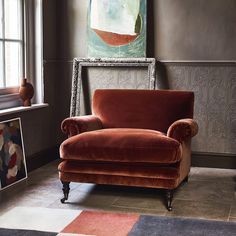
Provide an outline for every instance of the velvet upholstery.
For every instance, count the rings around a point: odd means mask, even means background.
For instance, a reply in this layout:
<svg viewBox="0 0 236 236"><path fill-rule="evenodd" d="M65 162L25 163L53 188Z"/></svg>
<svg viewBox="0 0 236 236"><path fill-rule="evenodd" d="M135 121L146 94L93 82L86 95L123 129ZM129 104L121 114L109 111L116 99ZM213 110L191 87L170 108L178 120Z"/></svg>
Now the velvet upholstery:
<svg viewBox="0 0 236 236"><path fill-rule="evenodd" d="M92 183L100 184L121 185L128 186L143 187L158 188L171 189L175 189L179 184L178 179L168 179L164 178L162 179L154 178L134 177L122 176L100 175L94 175L82 173L60 172L59 173L59 178L65 182L71 182Z"/></svg>
<svg viewBox="0 0 236 236"><path fill-rule="evenodd" d="M61 125L62 132L66 134L70 137L80 133L86 132L99 129L103 129L102 124L99 118L95 116L91 115L86 115L88 116L71 117L64 120Z"/></svg>
<svg viewBox="0 0 236 236"><path fill-rule="evenodd" d="M194 137L198 132L198 126L196 122L192 119L181 119L176 121L168 128L167 135L167 136L177 140L180 142L181 142L190 138Z"/></svg>
<svg viewBox="0 0 236 236"><path fill-rule="evenodd" d="M178 170L179 164L167 165L156 164L150 163L152 164L146 163L135 163L131 166L129 162L124 163L114 162L88 161L82 161L78 162L78 161L67 160L62 162L59 166L59 170L66 172L75 173L85 173L93 175L93 174L100 175L107 175L137 177L154 178L158 178L177 179L180 175Z"/></svg>
<svg viewBox="0 0 236 236"><path fill-rule="evenodd" d="M193 112L194 96L193 92L186 91L154 90L96 90L93 97L92 104L92 115L67 118L62 123L62 131L68 135L68 139L63 142L60 147L60 154L62 161L59 166L59 178L64 182L87 182L101 184L109 184L146 187L170 189L175 189L187 177L190 170L191 158L191 139L198 133L198 125L193 119Z"/></svg>
<svg viewBox="0 0 236 236"><path fill-rule="evenodd" d="M193 110L194 94L191 92L167 90L152 90L154 91L146 90L95 90L92 106L93 114L97 116L101 121L104 128L139 128L155 130L166 133L170 125L177 120L185 118L193 118Z"/></svg>
<svg viewBox="0 0 236 236"><path fill-rule="evenodd" d="M60 148L60 155L62 159L79 160L109 161L124 162L165 163L175 163L180 161L182 149L180 143L174 139L168 137L160 132L152 130L142 129L115 128L113 129L104 129L83 133L70 138L63 142Z"/></svg>

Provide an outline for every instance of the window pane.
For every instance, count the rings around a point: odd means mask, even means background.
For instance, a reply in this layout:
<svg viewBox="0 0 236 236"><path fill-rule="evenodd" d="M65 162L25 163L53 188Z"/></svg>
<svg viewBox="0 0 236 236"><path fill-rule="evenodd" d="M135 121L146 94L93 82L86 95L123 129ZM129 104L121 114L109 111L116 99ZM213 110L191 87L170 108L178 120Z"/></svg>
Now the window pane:
<svg viewBox="0 0 236 236"><path fill-rule="evenodd" d="M22 66L21 47L20 43L12 42L6 42L5 45L5 67L6 83L6 87L18 86L19 84L19 82L22 76L22 69L21 71Z"/></svg>
<svg viewBox="0 0 236 236"><path fill-rule="evenodd" d="M21 16L20 5L20 0L6 0L5 2L4 0L5 8L5 38L12 39L20 39L21 37L20 33L21 29L21 19L20 14Z"/></svg>
<svg viewBox="0 0 236 236"><path fill-rule="evenodd" d="M4 37L3 36L2 34L3 24L3 13L2 15L3 12L2 5L3 7L2 2L3 4L3 0L0 0L0 38Z"/></svg>
<svg viewBox="0 0 236 236"><path fill-rule="evenodd" d="M3 88L4 87L4 83L3 70L3 44L4 43L0 42L0 88Z"/></svg>

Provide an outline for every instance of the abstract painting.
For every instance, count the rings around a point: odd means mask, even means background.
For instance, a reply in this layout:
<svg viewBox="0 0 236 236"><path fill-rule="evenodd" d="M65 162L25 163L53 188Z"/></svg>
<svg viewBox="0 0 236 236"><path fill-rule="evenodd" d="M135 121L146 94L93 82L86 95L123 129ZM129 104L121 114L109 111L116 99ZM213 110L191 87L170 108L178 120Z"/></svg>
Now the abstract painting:
<svg viewBox="0 0 236 236"><path fill-rule="evenodd" d="M8 121L0 122L0 190L26 178L27 176L26 165L24 151L22 134L20 118L16 118Z"/></svg>
<svg viewBox="0 0 236 236"><path fill-rule="evenodd" d="M90 3L88 13L88 57L98 57L96 58L105 57L146 57L146 10L147 0L118 0L114 1L108 0L90 0Z"/></svg>

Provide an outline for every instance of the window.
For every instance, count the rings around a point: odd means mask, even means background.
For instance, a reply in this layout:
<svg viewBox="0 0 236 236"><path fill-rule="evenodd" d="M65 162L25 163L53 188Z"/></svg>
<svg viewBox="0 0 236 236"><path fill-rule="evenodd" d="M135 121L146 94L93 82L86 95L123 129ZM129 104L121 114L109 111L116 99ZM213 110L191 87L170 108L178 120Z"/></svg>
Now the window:
<svg viewBox="0 0 236 236"><path fill-rule="evenodd" d="M20 83L22 78L26 78L34 85L35 91L34 102L42 102L42 90L41 86L42 82L42 0L0 0L0 109L2 109L21 105L18 92Z"/></svg>
<svg viewBox="0 0 236 236"><path fill-rule="evenodd" d="M0 35L0 54L1 60L0 67L0 88L8 88L15 87L19 86L19 82L22 77L23 79L24 58L23 53L24 47L23 34L24 30L23 23L23 7L22 5L23 1L19 0L0 0L1 4L0 9L1 18Z"/></svg>

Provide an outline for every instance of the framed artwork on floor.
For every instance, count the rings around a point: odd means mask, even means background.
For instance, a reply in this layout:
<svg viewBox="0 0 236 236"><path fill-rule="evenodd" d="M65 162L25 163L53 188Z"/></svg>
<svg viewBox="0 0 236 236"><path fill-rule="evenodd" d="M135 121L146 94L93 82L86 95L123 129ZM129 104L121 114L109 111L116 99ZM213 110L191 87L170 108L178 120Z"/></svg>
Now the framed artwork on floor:
<svg viewBox="0 0 236 236"><path fill-rule="evenodd" d="M0 121L0 191L22 180L27 178L27 170L26 165L24 148L22 132L21 121L19 117L14 119L4 121Z"/></svg>

